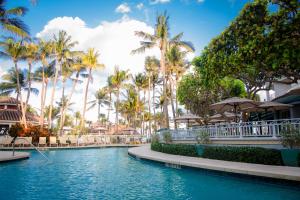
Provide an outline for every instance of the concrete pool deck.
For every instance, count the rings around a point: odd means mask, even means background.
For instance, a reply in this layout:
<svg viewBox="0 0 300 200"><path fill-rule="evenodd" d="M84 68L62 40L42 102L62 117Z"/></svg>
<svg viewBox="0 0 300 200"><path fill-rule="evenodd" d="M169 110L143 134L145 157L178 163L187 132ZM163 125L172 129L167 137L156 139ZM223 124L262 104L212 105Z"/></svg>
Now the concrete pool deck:
<svg viewBox="0 0 300 200"><path fill-rule="evenodd" d="M191 157L175 155L167 154L154 151L150 150L150 145L147 145L139 147L135 147L128 149L128 154L138 158L174 165L184 166L196 168L227 172L248 175L278 179L282 179L294 181L300 181L300 167L277 166L269 165L255 164L235 162L217 160L201 158L197 157Z"/></svg>
<svg viewBox="0 0 300 200"><path fill-rule="evenodd" d="M16 151L13 157L13 152L11 151L0 151L0 162L6 162L19 160L28 159L30 157L30 153L26 152L18 152Z"/></svg>

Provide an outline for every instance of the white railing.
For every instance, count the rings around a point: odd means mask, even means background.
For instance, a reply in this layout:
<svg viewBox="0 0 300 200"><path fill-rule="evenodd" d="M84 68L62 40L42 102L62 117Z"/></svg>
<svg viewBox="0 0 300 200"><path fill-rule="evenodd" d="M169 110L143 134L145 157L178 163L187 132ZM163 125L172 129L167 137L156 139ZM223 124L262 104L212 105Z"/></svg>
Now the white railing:
<svg viewBox="0 0 300 200"><path fill-rule="evenodd" d="M166 132L170 132L173 140L195 140L197 136L198 136L200 132L204 132L208 133L211 139L220 138L276 138L280 137L281 130L287 129L288 125L292 127L300 130L300 118L296 119L284 119L276 120L258 121L235 123L227 123L214 125L200 126L195 127L187 129L167 130L159 133L161 137Z"/></svg>

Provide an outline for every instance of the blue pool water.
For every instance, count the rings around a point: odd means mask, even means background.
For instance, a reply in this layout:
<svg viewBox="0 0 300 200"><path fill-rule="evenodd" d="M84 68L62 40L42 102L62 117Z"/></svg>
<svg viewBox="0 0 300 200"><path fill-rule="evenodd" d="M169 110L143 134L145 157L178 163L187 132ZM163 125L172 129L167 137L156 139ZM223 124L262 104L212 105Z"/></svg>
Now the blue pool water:
<svg viewBox="0 0 300 200"><path fill-rule="evenodd" d="M231 176L204 170L180 169L168 168L161 164L138 160L127 155L127 148L104 148L102 149L67 150L47 151L44 153L49 157L49 161L45 161L43 157L36 152L32 151L30 159L11 163L0 164L0 199L6 200L17 199L41 199L45 200L50 199L161 199L170 199L175 200L180 199L207 199L211 200L232 199L254 200L300 199L300 188L294 185L290 185L242 177Z"/></svg>

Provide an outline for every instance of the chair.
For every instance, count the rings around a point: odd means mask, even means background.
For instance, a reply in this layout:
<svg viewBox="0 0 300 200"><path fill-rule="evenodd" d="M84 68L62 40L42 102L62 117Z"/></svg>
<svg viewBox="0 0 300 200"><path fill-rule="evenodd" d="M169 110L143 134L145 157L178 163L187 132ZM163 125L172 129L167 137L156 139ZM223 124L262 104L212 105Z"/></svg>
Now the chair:
<svg viewBox="0 0 300 200"><path fill-rule="evenodd" d="M92 145L95 144L95 140L93 136L88 136L87 139L87 143L88 145Z"/></svg>
<svg viewBox="0 0 300 200"><path fill-rule="evenodd" d="M10 145L13 138L8 136L1 136L0 139L0 146L9 146Z"/></svg>
<svg viewBox="0 0 300 200"><path fill-rule="evenodd" d="M24 146L25 141L24 138L26 137L17 137L15 141L14 145L19 147Z"/></svg>
<svg viewBox="0 0 300 200"><path fill-rule="evenodd" d="M60 146L67 146L70 144L68 143L67 142L67 138L63 136L64 137L59 137L59 140Z"/></svg>
<svg viewBox="0 0 300 200"><path fill-rule="evenodd" d="M39 137L39 140L38 147L41 145L46 146L47 145L46 141L46 137Z"/></svg>
<svg viewBox="0 0 300 200"><path fill-rule="evenodd" d="M82 136L78 138L78 146L83 146L87 144L87 141L86 136Z"/></svg>
<svg viewBox="0 0 300 200"><path fill-rule="evenodd" d="M32 137L24 137L23 140L23 146L29 146L29 148L32 144Z"/></svg>
<svg viewBox="0 0 300 200"><path fill-rule="evenodd" d="M69 136L69 138L68 138L70 142L70 145L73 146L77 146L78 145L77 138L75 135L73 136Z"/></svg>
<svg viewBox="0 0 300 200"><path fill-rule="evenodd" d="M51 136L53 137L50 137L50 141L49 146L52 147L50 146L54 145L58 146L57 139L55 136Z"/></svg>

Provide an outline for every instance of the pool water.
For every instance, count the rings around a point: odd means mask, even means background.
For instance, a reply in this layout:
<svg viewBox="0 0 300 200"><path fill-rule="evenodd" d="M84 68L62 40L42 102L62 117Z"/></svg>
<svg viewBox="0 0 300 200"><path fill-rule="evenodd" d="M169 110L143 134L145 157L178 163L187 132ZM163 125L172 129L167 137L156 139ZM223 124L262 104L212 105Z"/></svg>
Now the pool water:
<svg viewBox="0 0 300 200"><path fill-rule="evenodd" d="M217 199L268 200L284 199L285 200L293 199L300 200L300 187L293 185L274 183L267 181L227 175L204 170L180 169L176 169L163 166L165 165L135 159L127 155L127 148L104 148L100 149L60 150L44 151L49 158L47 162L41 155L32 150L30 159L11 163L0 164L0 199L6 200L17 199L90 199L168 199L176 200L180 199L207 199L212 200Z"/></svg>

